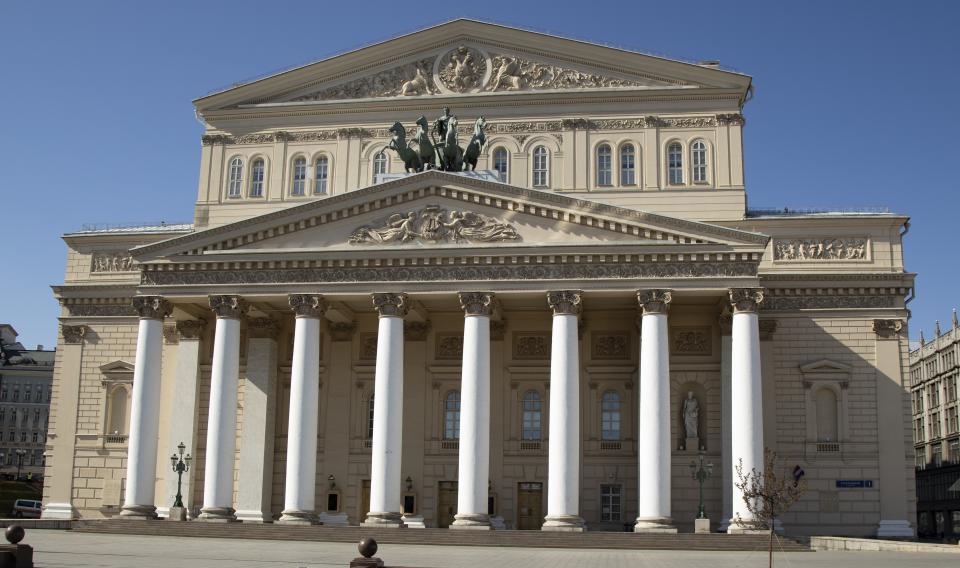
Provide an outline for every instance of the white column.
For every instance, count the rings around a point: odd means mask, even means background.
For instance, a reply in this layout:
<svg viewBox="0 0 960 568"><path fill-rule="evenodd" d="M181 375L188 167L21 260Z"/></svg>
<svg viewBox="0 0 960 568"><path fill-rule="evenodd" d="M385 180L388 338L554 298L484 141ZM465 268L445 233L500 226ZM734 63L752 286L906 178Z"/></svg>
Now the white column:
<svg viewBox="0 0 960 568"><path fill-rule="evenodd" d="M206 521L235 521L233 502L234 470L236 443L236 427L239 369L240 320L245 310L245 303L239 296L229 295L209 296L210 307L216 314L216 322L209 403L205 464L203 508L198 519Z"/></svg>
<svg viewBox="0 0 960 568"><path fill-rule="evenodd" d="M489 472L490 432L490 316L494 306L494 297L492 293L473 292L459 294L460 303L465 315L464 326L461 394L458 490L458 510L450 529L490 529L487 504Z"/></svg>
<svg viewBox="0 0 960 568"><path fill-rule="evenodd" d="M722 492L722 514L719 528L719 532L727 532L732 516L732 506L733 468L731 455L732 449L731 410L730 392L731 386L731 350L732 314L726 309L720 317L721 349L721 418L722 452L721 476Z"/></svg>
<svg viewBox="0 0 960 568"><path fill-rule="evenodd" d="M379 315L378 336L374 394L374 426L372 439L370 509L362 525L376 527L401 528L401 485L403 373L403 319L408 309L407 295L402 293L382 294L373 294L373 304Z"/></svg>
<svg viewBox="0 0 960 568"><path fill-rule="evenodd" d="M579 513L580 442L579 376L580 372L579 355L578 319L581 308L581 291L557 291L547 293L547 302L553 312L549 404L548 494L547 512L542 531L583 531L587 528Z"/></svg>
<svg viewBox="0 0 960 568"><path fill-rule="evenodd" d="M161 357L163 345L163 318L171 313L172 305L161 296L137 296L132 303L140 316L133 383L128 452L126 492L121 516L137 519L156 518L155 494L159 425L159 411L161 379Z"/></svg>
<svg viewBox="0 0 960 568"><path fill-rule="evenodd" d="M315 524L317 520L315 510L317 442L319 395L320 319L327 308L321 295L291 295L288 302L296 315L291 377L287 453L286 486L284 509L278 522L290 524Z"/></svg>
<svg viewBox="0 0 960 568"><path fill-rule="evenodd" d="M278 369L278 347L277 343L278 323L270 318L248 318L243 413L243 421L240 433L240 442L237 487L236 516L239 521L255 523L271 522L272 518L271 504L273 489L274 445L277 398L276 390Z"/></svg>
<svg viewBox="0 0 960 568"><path fill-rule="evenodd" d="M667 313L673 294L668 290L642 290L637 293L638 301L642 309L641 330L640 373L638 436L638 515L633 532L651 532L676 533L671 514L671 460L669 347Z"/></svg>
<svg viewBox="0 0 960 568"><path fill-rule="evenodd" d="M731 345L731 449L732 515L727 533L744 532L745 526L737 520L749 521L754 518L745 505L742 491L735 486L738 480L736 469L739 465L745 474L749 474L752 470L763 471L764 465L760 348L759 341L758 308L763 299L763 290L758 288L739 288L730 290L730 299L733 309Z"/></svg>
<svg viewBox="0 0 960 568"><path fill-rule="evenodd" d="M176 352L175 380L167 440L167 453L172 454L181 442L186 445L186 453L195 455L198 408L200 337L204 324L204 320L181 320L176 322L176 331L179 343ZM168 465L166 470L164 498L168 500L159 511L162 517L164 508L168 516L176 494L178 485L178 474ZM192 467L182 475L182 500L189 517L193 508L193 482L196 468Z"/></svg>

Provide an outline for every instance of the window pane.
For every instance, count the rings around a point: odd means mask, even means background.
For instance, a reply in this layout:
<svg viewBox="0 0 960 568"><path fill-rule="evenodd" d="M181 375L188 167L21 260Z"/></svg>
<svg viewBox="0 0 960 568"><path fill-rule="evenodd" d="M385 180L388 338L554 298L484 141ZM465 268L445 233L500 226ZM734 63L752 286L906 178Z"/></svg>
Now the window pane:
<svg viewBox="0 0 960 568"><path fill-rule="evenodd" d="M508 158L506 149L502 148L497 148L494 153L494 169L500 173L501 181L506 182L508 169Z"/></svg>
<svg viewBox="0 0 960 568"><path fill-rule="evenodd" d="M612 154L610 146L604 144L597 149L597 185L602 186L608 186L612 184Z"/></svg>
<svg viewBox="0 0 960 568"><path fill-rule="evenodd" d="M328 167L329 163L328 158L324 156L317 159L316 164L316 180L315 193L322 194L327 193L328 175Z"/></svg>
<svg viewBox="0 0 960 568"><path fill-rule="evenodd" d="M460 413L460 395L459 391L452 391L447 396L444 402L444 439L453 440L459 439Z"/></svg>
<svg viewBox="0 0 960 568"><path fill-rule="evenodd" d="M707 182L706 147L705 142L697 141L692 146L691 155L692 153L693 177L693 182Z"/></svg>
<svg viewBox="0 0 960 568"><path fill-rule="evenodd" d="M541 434L542 402L538 391L528 391L523 395L522 406L522 440L541 440Z"/></svg>
<svg viewBox="0 0 960 568"><path fill-rule="evenodd" d="M232 197L237 197L241 195L242 181L242 162L240 158L234 158L230 164L229 180L228 195Z"/></svg>
<svg viewBox="0 0 960 568"><path fill-rule="evenodd" d="M264 160L259 160L254 161L251 167L251 178L250 197L260 197L263 195L264 175Z"/></svg>
<svg viewBox="0 0 960 568"><path fill-rule="evenodd" d="M377 175L387 173L387 158L383 151L377 153L374 159L374 174Z"/></svg>
<svg viewBox="0 0 960 568"><path fill-rule="evenodd" d="M601 405L601 440L613 441L620 440L621 422L621 403L619 394L613 391L608 391L603 394Z"/></svg>
<svg viewBox="0 0 960 568"><path fill-rule="evenodd" d="M542 146L538 146L534 151L533 170L533 185L536 187L545 187L548 183L548 157L546 149Z"/></svg>
<svg viewBox="0 0 960 568"><path fill-rule="evenodd" d="M620 185L636 185L635 168L635 151L633 146L628 144L621 148L620 161Z"/></svg>
<svg viewBox="0 0 960 568"><path fill-rule="evenodd" d="M682 151L680 144L676 143L670 145L668 151L668 164L669 184L683 184L683 175L682 170L683 166Z"/></svg>
<svg viewBox="0 0 960 568"><path fill-rule="evenodd" d="M304 195L305 191L306 175L306 160L303 158L299 158L294 161L292 181L293 184L292 189L292 195Z"/></svg>

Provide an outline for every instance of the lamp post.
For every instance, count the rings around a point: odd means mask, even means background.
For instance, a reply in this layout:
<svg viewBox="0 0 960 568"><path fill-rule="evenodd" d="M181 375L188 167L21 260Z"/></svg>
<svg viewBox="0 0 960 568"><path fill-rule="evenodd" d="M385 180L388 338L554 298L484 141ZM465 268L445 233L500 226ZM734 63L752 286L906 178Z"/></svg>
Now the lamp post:
<svg viewBox="0 0 960 568"><path fill-rule="evenodd" d="M189 470L190 464L192 459L189 453L184 457L186 446L182 441L177 447L178 452L171 455L171 460L172 470L178 474L178 485L175 500L173 507L183 508L182 495L182 475Z"/></svg>
<svg viewBox="0 0 960 568"><path fill-rule="evenodd" d="M16 480L18 481L20 480L20 476L23 459L23 457L26 453L26 451L20 448L14 450L17 457L17 467Z"/></svg>
<svg viewBox="0 0 960 568"><path fill-rule="evenodd" d="M697 461L692 461L689 465L691 472L693 478L698 481L699 489L699 502L697 519L706 519L703 494L703 489L704 481L712 475L713 463L704 463L704 455L702 451L698 455Z"/></svg>

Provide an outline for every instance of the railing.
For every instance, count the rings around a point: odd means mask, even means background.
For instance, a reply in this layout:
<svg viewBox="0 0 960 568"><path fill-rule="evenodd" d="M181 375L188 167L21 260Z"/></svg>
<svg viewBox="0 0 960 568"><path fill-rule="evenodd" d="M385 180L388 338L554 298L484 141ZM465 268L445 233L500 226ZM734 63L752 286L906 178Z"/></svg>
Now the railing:
<svg viewBox="0 0 960 568"><path fill-rule="evenodd" d="M537 440L538 441L520 441L520 451L537 451L541 450L541 441Z"/></svg>
<svg viewBox="0 0 960 568"><path fill-rule="evenodd" d="M459 440L441 440L441 450L459 450Z"/></svg>
<svg viewBox="0 0 960 568"><path fill-rule="evenodd" d="M772 208L762 207L760 208L749 208L747 212L747 217L773 216L815 215L837 215L876 214L890 214L890 209L886 207L869 207L847 208L828 209L816 208L792 208L788 207L780 208Z"/></svg>
<svg viewBox="0 0 960 568"><path fill-rule="evenodd" d="M600 441L600 450L605 451L618 451L622 449L621 441Z"/></svg>
<svg viewBox="0 0 960 568"><path fill-rule="evenodd" d="M128 435L113 434L113 435L105 435L103 441L105 445L122 445L127 443L128 439Z"/></svg>
<svg viewBox="0 0 960 568"><path fill-rule="evenodd" d="M504 454L514 456L542 456L546 455L547 444L547 440L514 440L505 440L504 447Z"/></svg>
<svg viewBox="0 0 960 568"><path fill-rule="evenodd" d="M818 442L816 445L816 451L819 453L840 453L840 443L822 442Z"/></svg>

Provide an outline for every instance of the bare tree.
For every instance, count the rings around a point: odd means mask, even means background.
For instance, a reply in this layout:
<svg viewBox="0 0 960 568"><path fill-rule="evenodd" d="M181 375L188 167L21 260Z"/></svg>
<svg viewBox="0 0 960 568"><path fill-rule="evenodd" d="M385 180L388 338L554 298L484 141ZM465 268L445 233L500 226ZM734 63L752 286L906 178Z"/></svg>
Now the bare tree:
<svg viewBox="0 0 960 568"><path fill-rule="evenodd" d="M773 568L773 546L775 535L775 521L800 499L806 490L806 482L802 477L802 471L797 468L790 475L784 470L778 470L776 453L768 448L764 452L764 470L760 473L755 467L749 472L744 473L742 458L737 465L736 470L738 481L734 484L741 491L747 510L751 513L752 519L742 519L738 514L734 523L749 529L769 531L768 559L769 567Z"/></svg>

